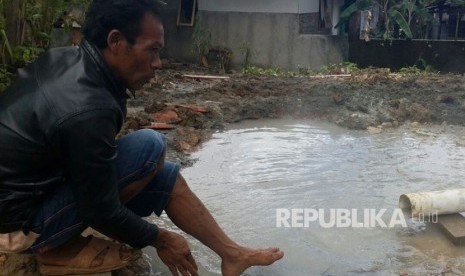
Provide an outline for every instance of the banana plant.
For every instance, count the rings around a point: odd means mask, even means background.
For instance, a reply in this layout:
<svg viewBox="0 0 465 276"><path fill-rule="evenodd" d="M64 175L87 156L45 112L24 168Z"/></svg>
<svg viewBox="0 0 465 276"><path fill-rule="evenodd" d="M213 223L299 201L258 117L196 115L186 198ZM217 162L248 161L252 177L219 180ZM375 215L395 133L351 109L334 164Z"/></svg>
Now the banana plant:
<svg viewBox="0 0 465 276"><path fill-rule="evenodd" d="M441 0L358 0L349 6L341 12L339 21L336 27L338 27L348 21L353 14L366 10L373 9L379 10L379 24L377 27L378 32L381 32L384 39L392 39L392 34L393 24L397 24L405 35L405 38L410 39L416 37L423 37L426 33L426 26L434 20L433 16L428 12L428 6L438 2ZM450 0L455 4L465 6L465 0Z"/></svg>
<svg viewBox="0 0 465 276"><path fill-rule="evenodd" d="M441 2L440 0L402 0L399 4L394 6L391 9L391 15L396 22L399 26L404 32L408 38L425 38L427 33L426 28L427 26L435 21L435 19L428 9L428 7L436 3ZM451 2L459 5L462 3L465 7L465 0L451 0ZM399 12L399 14L395 13L395 9Z"/></svg>
<svg viewBox="0 0 465 276"><path fill-rule="evenodd" d="M461 7L465 7L465 0L451 0L451 4L452 3Z"/></svg>
<svg viewBox="0 0 465 276"><path fill-rule="evenodd" d="M8 57L10 60L13 56L13 51L8 39L8 37L5 30L5 20L3 16L4 11L3 0L0 0L0 54L1 52L0 59L1 57L0 64L4 64Z"/></svg>
<svg viewBox="0 0 465 276"><path fill-rule="evenodd" d="M409 23L407 21L403 15L397 10L395 9L391 9L389 12L389 13L391 17L399 26L401 30L405 33L406 37L410 39L413 37L412 34Z"/></svg>
<svg viewBox="0 0 465 276"><path fill-rule="evenodd" d="M12 59L13 57L13 51L8 39L8 38L4 29L1 29L0 32L1 41L3 42L0 48L2 50L1 59L1 63L4 65L7 59ZM7 52L8 56L8 58L6 55Z"/></svg>
<svg viewBox="0 0 465 276"><path fill-rule="evenodd" d="M339 22L335 25L335 29L336 28L347 22L355 13L370 9L372 8L374 4L373 0L357 0L357 1L350 5L345 9L341 12Z"/></svg>

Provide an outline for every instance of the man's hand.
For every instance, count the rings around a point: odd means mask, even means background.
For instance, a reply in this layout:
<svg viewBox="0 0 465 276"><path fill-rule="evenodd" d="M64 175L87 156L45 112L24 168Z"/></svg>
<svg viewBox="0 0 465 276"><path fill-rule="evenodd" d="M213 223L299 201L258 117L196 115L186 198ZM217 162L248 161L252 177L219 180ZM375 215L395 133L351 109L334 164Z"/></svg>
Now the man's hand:
<svg viewBox="0 0 465 276"><path fill-rule="evenodd" d="M197 271L198 269L185 238L180 235L179 234L162 229L159 229L159 233L157 238L153 245L157 250L158 255L165 265L167 265L173 275L177 276L181 275L186 276L196 276L198 275Z"/></svg>

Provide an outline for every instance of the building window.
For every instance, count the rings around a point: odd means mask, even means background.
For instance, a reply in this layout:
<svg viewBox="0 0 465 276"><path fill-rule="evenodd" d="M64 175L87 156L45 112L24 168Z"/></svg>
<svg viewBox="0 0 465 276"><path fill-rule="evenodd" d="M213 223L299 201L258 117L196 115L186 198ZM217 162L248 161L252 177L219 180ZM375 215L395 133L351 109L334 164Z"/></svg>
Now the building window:
<svg viewBox="0 0 465 276"><path fill-rule="evenodd" d="M197 9L197 1L195 0L179 0L178 12L177 19L177 25L180 26L193 26Z"/></svg>
<svg viewBox="0 0 465 276"><path fill-rule="evenodd" d="M332 15L331 17L332 11L332 0L319 0L319 8L318 12L303 13L299 14L299 32L302 34L331 34L332 22Z"/></svg>
<svg viewBox="0 0 465 276"><path fill-rule="evenodd" d="M320 0L319 3L319 29L321 30L325 30L322 32L326 32L330 33L331 32L332 24L332 15L331 17L332 11L332 5L331 0Z"/></svg>

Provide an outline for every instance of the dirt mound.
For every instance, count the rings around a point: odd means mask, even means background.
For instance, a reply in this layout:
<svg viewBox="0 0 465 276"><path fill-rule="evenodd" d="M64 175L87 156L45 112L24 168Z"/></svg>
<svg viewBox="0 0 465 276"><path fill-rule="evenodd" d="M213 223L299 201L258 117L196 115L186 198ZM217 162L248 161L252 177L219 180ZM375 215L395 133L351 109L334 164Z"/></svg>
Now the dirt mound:
<svg viewBox="0 0 465 276"><path fill-rule="evenodd" d="M461 75L439 75L435 74L413 75L390 74L383 71L363 71L353 76L304 76L294 77L252 76L241 74L230 74L228 79L201 78L209 73L203 69L172 65L171 69L160 71L156 79L144 89L138 92L136 99L130 100L129 104L134 112L129 116L123 133L139 128L151 123L157 123L156 114L169 111L175 113L177 118L171 130L160 128L168 137L178 159L184 164L188 164L179 152L190 151L205 139L212 130L222 129L224 125L246 119L275 118L286 116L325 120L352 129L360 129L394 127L407 122L429 123L463 125L465 121L465 82ZM190 134L186 136L179 132L179 128L188 128ZM184 74L201 75L197 78L185 77ZM198 139L192 139L192 135L198 135ZM202 108L202 112L194 109Z"/></svg>

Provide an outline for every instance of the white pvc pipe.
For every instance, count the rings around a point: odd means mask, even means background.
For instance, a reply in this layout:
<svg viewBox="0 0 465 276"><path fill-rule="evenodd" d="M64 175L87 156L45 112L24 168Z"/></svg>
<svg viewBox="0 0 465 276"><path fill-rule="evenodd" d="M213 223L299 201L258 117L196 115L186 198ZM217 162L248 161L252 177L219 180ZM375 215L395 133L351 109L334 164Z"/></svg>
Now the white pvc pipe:
<svg viewBox="0 0 465 276"><path fill-rule="evenodd" d="M411 217L426 216L465 212L465 189L456 189L452 190L432 191L426 192L402 194L399 199L399 207Z"/></svg>

